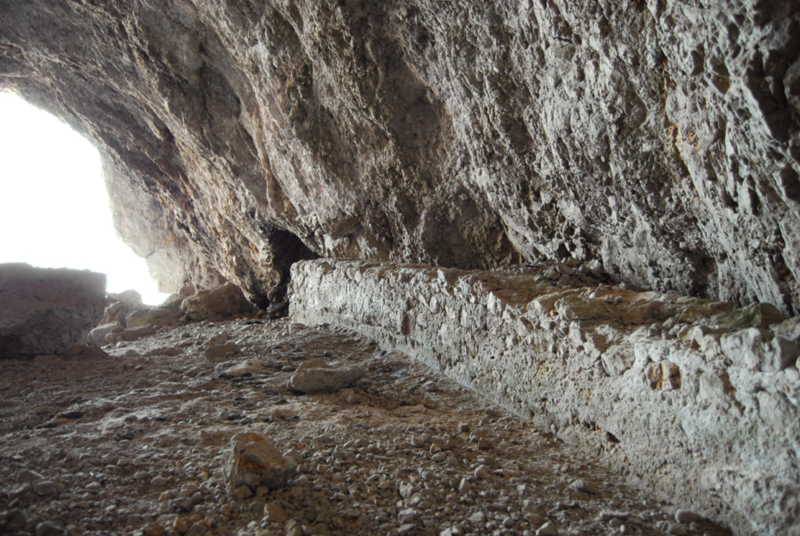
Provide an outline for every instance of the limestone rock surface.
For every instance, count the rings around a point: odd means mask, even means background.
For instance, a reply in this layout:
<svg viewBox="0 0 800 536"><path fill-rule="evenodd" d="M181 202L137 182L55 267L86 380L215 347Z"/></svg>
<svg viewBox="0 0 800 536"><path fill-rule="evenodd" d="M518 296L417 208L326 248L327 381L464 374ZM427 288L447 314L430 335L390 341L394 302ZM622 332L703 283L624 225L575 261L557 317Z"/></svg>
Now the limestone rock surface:
<svg viewBox="0 0 800 536"><path fill-rule="evenodd" d="M0 359L30 357L41 354L61 353L73 345L83 343L91 329L95 327L102 317L105 304L105 289L106 281L104 275L87 271L36 268L26 264L13 263L0 265Z"/></svg>
<svg viewBox="0 0 800 536"><path fill-rule="evenodd" d="M800 529L796 490L800 488L800 473L795 462L800 456L800 374L796 362L800 348L789 337L795 324L779 315L752 314L755 308L735 309L732 304L652 292L642 292L603 284L579 285L577 276L551 280L545 270L470 271L375 262L322 260L298 262L292 269L291 318L296 322L352 329L378 341L385 350L398 349L548 431L691 510L730 526L735 534L794 534Z"/></svg>
<svg viewBox="0 0 800 536"><path fill-rule="evenodd" d="M192 320L198 321L202 320L229 319L238 315L253 315L258 311L245 297L239 288L229 282L210 290L202 290L185 299L181 303L181 311Z"/></svg>
<svg viewBox="0 0 800 536"><path fill-rule="evenodd" d="M787 315L800 313L800 3L782 0L661 1L571 0L497 0L278 1L65 2L61 0L0 0L0 85L64 119L100 147L117 230L147 261L165 291L176 292L187 281L206 289L230 280L261 308L282 297L292 262L317 255L427 263L459 268L486 268L569 256L599 263L616 279L648 289L748 303L769 301Z"/></svg>

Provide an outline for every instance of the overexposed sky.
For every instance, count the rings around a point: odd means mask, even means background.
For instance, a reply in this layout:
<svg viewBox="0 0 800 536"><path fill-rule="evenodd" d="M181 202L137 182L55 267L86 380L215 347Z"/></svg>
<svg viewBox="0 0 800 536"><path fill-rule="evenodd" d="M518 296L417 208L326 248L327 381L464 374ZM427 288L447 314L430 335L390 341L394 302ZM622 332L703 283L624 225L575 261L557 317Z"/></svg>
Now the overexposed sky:
<svg viewBox="0 0 800 536"><path fill-rule="evenodd" d="M0 263L23 262L42 267L86 269L107 274L107 292L116 292L134 288L141 293L146 304L160 304L167 295L159 293L148 271L145 260L137 256L119 239L114 231L108 198L102 176L99 154L95 147L65 124L54 117L28 104L13 93L0 92Z"/></svg>

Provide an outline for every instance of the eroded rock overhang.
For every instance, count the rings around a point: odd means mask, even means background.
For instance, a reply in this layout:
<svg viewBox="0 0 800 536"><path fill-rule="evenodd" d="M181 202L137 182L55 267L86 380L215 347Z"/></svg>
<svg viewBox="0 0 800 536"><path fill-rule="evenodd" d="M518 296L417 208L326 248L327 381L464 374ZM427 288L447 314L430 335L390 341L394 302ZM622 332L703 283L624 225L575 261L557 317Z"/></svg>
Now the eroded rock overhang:
<svg viewBox="0 0 800 536"><path fill-rule="evenodd" d="M404 0L130 1L0 0L0 85L65 119L101 149L118 231L148 262L165 289L175 293L186 280L203 289L228 279L260 305L281 297L291 262L314 255L424 263L478 270L565 256L598 261L617 280L657 290L748 303L771 302L788 315L800 312L800 30L800 3L780 0L663 1L569 0Z"/></svg>
<svg viewBox="0 0 800 536"><path fill-rule="evenodd" d="M798 529L800 474L797 463L800 446L800 378L797 367L800 318L786 319L770 304L735 310L732 304L652 292L639 292L605 285L573 286L567 276L554 281L535 271L482 272L373 262L319 260L296 263L292 269L291 316L297 322L343 326L371 337L387 348L399 349L472 390L599 457L603 461L676 501L732 528L738 534L794 534Z"/></svg>

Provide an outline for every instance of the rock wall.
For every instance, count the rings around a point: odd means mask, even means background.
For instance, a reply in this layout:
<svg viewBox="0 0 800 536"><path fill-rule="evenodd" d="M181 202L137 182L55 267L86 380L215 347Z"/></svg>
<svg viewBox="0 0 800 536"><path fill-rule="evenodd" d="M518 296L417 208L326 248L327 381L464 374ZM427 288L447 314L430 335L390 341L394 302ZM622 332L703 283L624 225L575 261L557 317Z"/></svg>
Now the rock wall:
<svg viewBox="0 0 800 536"><path fill-rule="evenodd" d="M292 261L318 255L429 263L460 268L493 268L548 257L599 261L613 277L645 288L746 303L771 302L786 314L800 313L800 180L800 59L800 4L795 0L681 0L480 0L166 1L0 0L0 85L65 119L102 149L119 233L149 260L164 289L174 291L186 280L201 286L229 279L261 306L283 293Z"/></svg>
<svg viewBox="0 0 800 536"><path fill-rule="evenodd" d="M373 262L316 260L299 263L292 268L291 319L312 325L326 323L352 329L373 338L386 348L396 348L569 442L580 446L614 468L678 502L732 528L736 534L800 534L800 467L800 374L798 370L800 316L787 320L771 305L756 305L736 310L732 304L652 292L639 292L606 285L580 286L581 274L562 264L554 271L522 270L483 272Z"/></svg>

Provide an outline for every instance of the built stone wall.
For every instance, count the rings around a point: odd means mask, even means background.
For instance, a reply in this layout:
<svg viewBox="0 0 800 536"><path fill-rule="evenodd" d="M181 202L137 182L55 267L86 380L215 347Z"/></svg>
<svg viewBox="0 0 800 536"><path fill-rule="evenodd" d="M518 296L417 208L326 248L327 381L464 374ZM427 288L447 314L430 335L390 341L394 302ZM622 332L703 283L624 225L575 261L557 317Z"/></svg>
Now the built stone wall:
<svg viewBox="0 0 800 536"><path fill-rule="evenodd" d="M342 326L372 337L386 348L396 348L567 441L677 502L731 527L736 534L800 534L800 470L800 375L798 369L800 318L784 319L774 306L760 304L737 310L732 304L603 285L576 286L580 273L563 264L548 272L522 269L497 273L371 262L319 260L298 263L292 268L291 317L296 322Z"/></svg>
<svg viewBox="0 0 800 536"><path fill-rule="evenodd" d="M85 270L39 268L21 263L0 264L0 361L7 359L32 358L38 355L65 354L72 346L83 344L90 331L101 320L106 302L106 275Z"/></svg>

